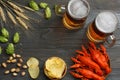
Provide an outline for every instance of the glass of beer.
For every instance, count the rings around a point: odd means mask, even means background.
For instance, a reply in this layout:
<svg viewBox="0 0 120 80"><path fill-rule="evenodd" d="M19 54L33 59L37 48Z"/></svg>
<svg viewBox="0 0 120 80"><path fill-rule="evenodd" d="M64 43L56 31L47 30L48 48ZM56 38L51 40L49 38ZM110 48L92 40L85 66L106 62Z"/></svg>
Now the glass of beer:
<svg viewBox="0 0 120 80"><path fill-rule="evenodd" d="M56 5L55 11L57 15L64 17L63 18L63 23L66 28L69 29L74 30L72 29L77 29L82 28L89 13L90 9L89 3L85 0L70 0L67 5L68 6L64 5Z"/></svg>
<svg viewBox="0 0 120 80"><path fill-rule="evenodd" d="M87 30L87 37L88 37L90 41L97 43L102 42L107 42L107 46L111 47L112 46L115 44L116 39L114 34L112 33L116 30L118 23L118 19L114 12L108 11L103 11L99 13L95 19L89 26Z"/></svg>

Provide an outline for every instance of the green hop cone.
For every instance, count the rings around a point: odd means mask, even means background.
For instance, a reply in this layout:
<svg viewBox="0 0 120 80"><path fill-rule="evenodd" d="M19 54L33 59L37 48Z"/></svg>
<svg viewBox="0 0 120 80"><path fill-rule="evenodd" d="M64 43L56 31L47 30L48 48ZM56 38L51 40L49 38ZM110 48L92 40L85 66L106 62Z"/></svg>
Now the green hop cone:
<svg viewBox="0 0 120 80"><path fill-rule="evenodd" d="M42 8L44 9L49 5L47 3L43 2L42 2L38 5Z"/></svg>
<svg viewBox="0 0 120 80"><path fill-rule="evenodd" d="M4 43L9 41L8 40L8 39L2 36L0 36L0 42Z"/></svg>
<svg viewBox="0 0 120 80"><path fill-rule="evenodd" d="M29 6L34 10L38 11L39 10L39 6L38 5L35 1L31 0L29 3Z"/></svg>
<svg viewBox="0 0 120 80"><path fill-rule="evenodd" d="M1 30L2 36L6 37L7 39L9 37L9 33L7 29L6 28L2 28Z"/></svg>
<svg viewBox="0 0 120 80"><path fill-rule="evenodd" d="M14 50L15 51L13 43L9 43L6 49L6 53L8 54L12 54L10 55L14 54Z"/></svg>
<svg viewBox="0 0 120 80"><path fill-rule="evenodd" d="M48 7L46 7L45 12L45 18L49 19L50 17L51 19L51 9Z"/></svg>
<svg viewBox="0 0 120 80"><path fill-rule="evenodd" d="M16 32L13 37L13 41L14 43L18 43L20 39L19 33L17 32Z"/></svg>

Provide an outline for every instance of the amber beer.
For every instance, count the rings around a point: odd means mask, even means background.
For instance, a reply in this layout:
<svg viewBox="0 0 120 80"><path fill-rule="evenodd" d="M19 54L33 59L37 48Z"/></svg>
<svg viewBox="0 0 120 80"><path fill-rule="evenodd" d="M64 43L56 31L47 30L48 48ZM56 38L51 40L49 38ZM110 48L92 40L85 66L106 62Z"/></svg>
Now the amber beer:
<svg viewBox="0 0 120 80"><path fill-rule="evenodd" d="M67 10L64 15L63 18L63 24L64 24L66 28L71 29L78 29L82 27L85 21L90 10L90 8L89 3L85 0L70 0L67 6Z"/></svg>
<svg viewBox="0 0 120 80"><path fill-rule="evenodd" d="M87 37L88 37L90 41L98 43L99 42L104 42L108 36L113 35L113 33L116 29L118 22L118 20L116 16L113 12L108 11L104 11L104 12L99 13L95 20L90 24L87 30Z"/></svg>

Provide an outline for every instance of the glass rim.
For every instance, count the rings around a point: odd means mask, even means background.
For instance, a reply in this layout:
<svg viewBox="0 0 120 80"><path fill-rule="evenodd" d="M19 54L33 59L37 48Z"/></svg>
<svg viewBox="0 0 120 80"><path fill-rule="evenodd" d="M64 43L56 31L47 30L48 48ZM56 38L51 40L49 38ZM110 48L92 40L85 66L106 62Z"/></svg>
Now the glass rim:
<svg viewBox="0 0 120 80"><path fill-rule="evenodd" d="M87 0L70 0L67 5L67 11L71 17L77 20L79 20L83 18L87 17L90 11L90 6ZM76 2L74 1L80 1L84 2L84 3L87 7L87 11L86 15L82 16L83 17L78 17L74 16L72 12L70 11L70 7L72 2Z"/></svg>
<svg viewBox="0 0 120 80"><path fill-rule="evenodd" d="M99 13L98 14L95 19L95 24L97 29L102 32L105 33L111 33L115 31L118 25L119 21L117 16L115 12L111 10L104 10ZM117 22L115 23L117 23L114 30L110 32L106 32L101 30L99 27L100 25L97 24L97 22L98 16L102 14L102 13L106 13L104 12L108 12L113 14Z"/></svg>

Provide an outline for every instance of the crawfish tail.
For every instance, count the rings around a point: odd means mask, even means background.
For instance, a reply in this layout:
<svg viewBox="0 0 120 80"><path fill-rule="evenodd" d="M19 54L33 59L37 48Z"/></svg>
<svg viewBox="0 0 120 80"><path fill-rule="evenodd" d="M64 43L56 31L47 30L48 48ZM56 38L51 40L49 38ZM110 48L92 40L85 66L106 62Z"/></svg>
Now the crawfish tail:
<svg viewBox="0 0 120 80"><path fill-rule="evenodd" d="M81 69L79 68L75 70L77 72L81 74L82 76L83 74L83 78L84 77L95 80L104 80L104 78L98 75L91 71L87 69Z"/></svg>

